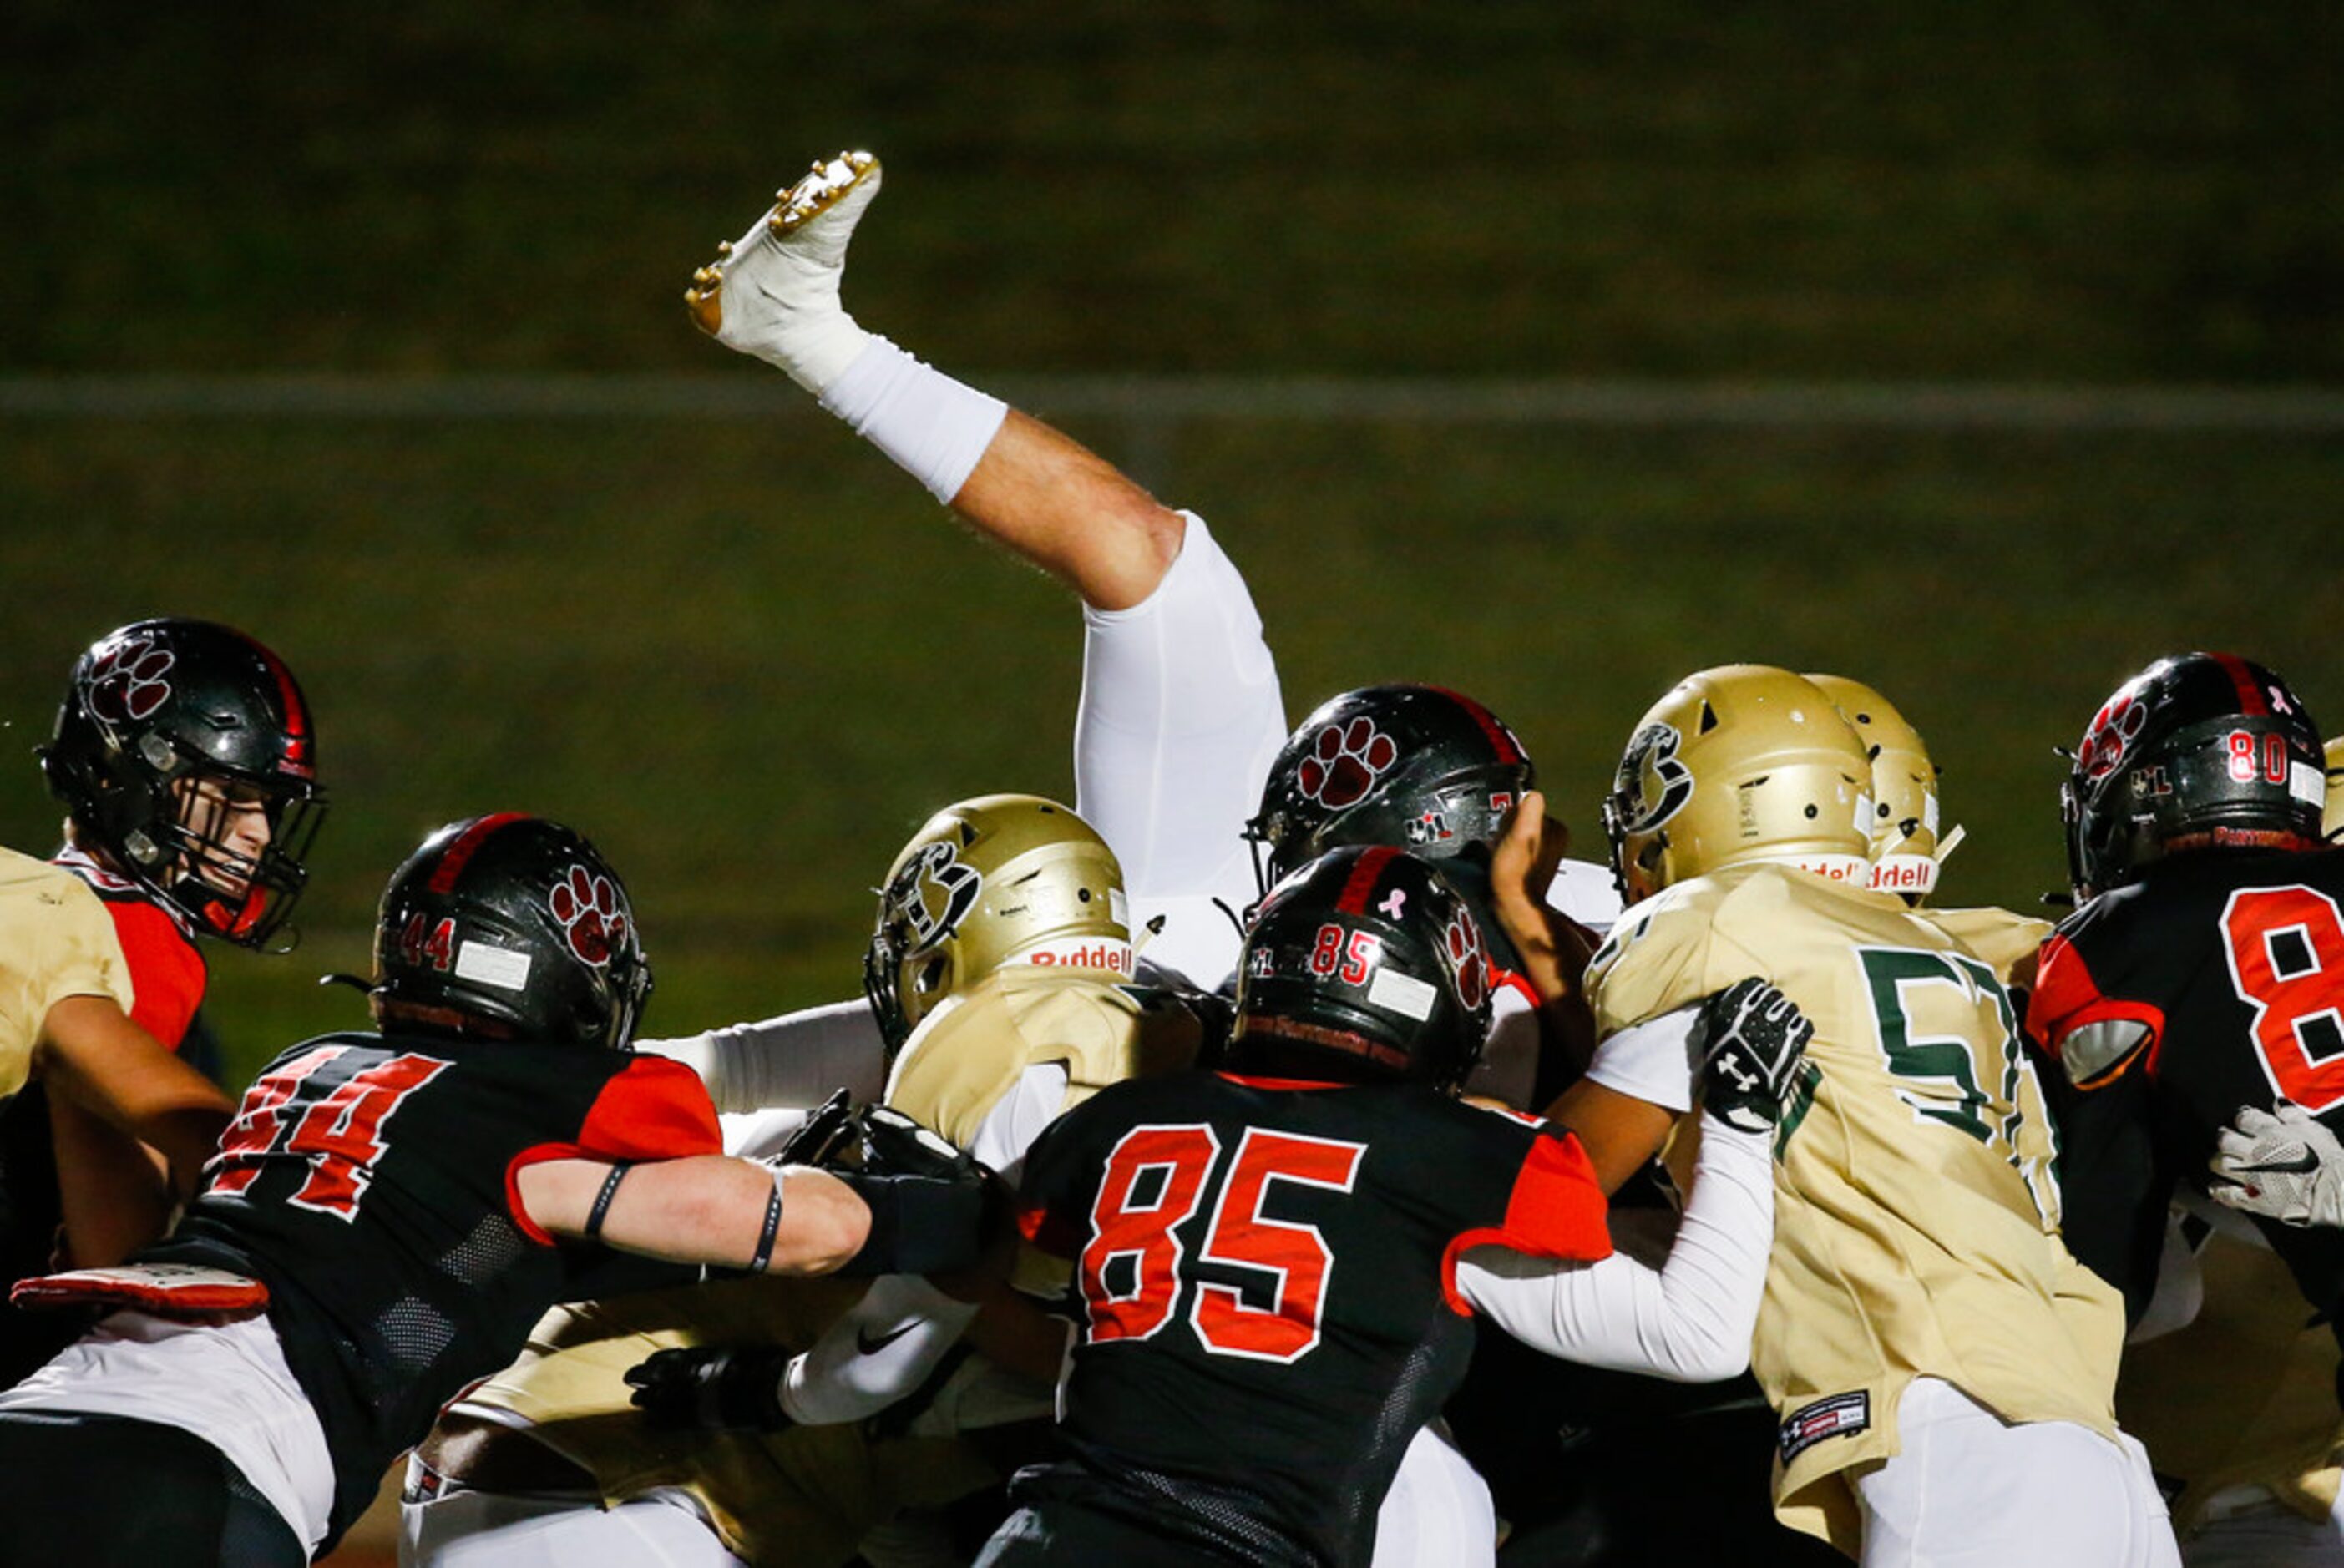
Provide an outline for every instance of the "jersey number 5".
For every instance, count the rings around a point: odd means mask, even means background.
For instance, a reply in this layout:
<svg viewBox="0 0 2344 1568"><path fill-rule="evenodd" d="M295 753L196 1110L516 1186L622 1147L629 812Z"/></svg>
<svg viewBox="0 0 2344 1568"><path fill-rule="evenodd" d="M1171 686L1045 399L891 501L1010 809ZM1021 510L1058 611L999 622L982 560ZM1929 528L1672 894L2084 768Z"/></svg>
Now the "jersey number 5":
<svg viewBox="0 0 2344 1568"><path fill-rule="evenodd" d="M2331 896L2299 885L2274 888L2241 888L2231 894L2221 920L2233 988L2253 1012L2252 1034L2273 1092L2317 1114L2344 1104L2344 918Z"/></svg>
<svg viewBox="0 0 2344 1568"><path fill-rule="evenodd" d="M1093 1344L1153 1337L1175 1319L1185 1298L1189 1328L1208 1352L1290 1364L1319 1341L1321 1308L1335 1259L1316 1226L1263 1216L1274 1183L1288 1182L1339 1192L1351 1190L1366 1146L1250 1128L1227 1161L1213 1128L1201 1125L1137 1127L1110 1153L1090 1218L1090 1237L1076 1265ZM1258 1276L1254 1305L1238 1286L1194 1280L1177 1230L1209 1202L1213 1211L1197 1258Z"/></svg>
<svg viewBox="0 0 2344 1568"><path fill-rule="evenodd" d="M350 1221L385 1148L381 1128L404 1099L450 1064L412 1052L378 1061L354 1073L325 1071L346 1054L348 1047L320 1047L263 1076L248 1091L207 1170L209 1194L243 1194L279 1157L301 1160L309 1168L300 1187L287 1199L291 1205Z"/></svg>

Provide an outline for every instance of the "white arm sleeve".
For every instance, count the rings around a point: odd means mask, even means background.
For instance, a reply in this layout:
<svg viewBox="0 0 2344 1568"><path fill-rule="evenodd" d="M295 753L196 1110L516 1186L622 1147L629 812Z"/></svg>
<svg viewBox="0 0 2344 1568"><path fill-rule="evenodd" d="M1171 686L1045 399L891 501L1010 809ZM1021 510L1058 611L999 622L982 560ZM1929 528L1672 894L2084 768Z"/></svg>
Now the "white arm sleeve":
<svg viewBox="0 0 2344 1568"><path fill-rule="evenodd" d="M855 1308L829 1328L811 1349L792 1360L779 1391L783 1411L801 1424L826 1424L864 1419L913 1391L925 1380L976 1314L976 1306L954 1300L918 1276L896 1275L877 1279ZM1027 1068L989 1112L972 1140L969 1153L1012 1182L1033 1139L1063 1112L1069 1077L1064 1066L1050 1062Z"/></svg>
<svg viewBox="0 0 2344 1568"><path fill-rule="evenodd" d="M1153 593L1136 606L1113 612L1086 607L1084 674L1075 733L1076 808L1106 841L1121 861L1137 926L1151 916L1155 899L1217 895L1240 910L1256 898L1250 855L1239 834L1258 805L1263 784L1287 729L1276 668L1248 589L1200 518L1187 512L1181 551Z"/></svg>
<svg viewBox="0 0 2344 1568"><path fill-rule="evenodd" d="M734 1025L689 1037L636 1042L636 1049L682 1062L702 1077L719 1112L742 1112L773 1107L810 1108L844 1087L857 1103L877 1098L884 1090L885 1062L884 1042L867 1003L858 1000L809 1008L757 1022Z"/></svg>
<svg viewBox="0 0 2344 1568"><path fill-rule="evenodd" d="M1614 1032L1599 1045L1586 1077L1605 1087L1681 1114L1692 1108L1698 1065L1693 1058L1692 1038L1701 1005L1697 1003Z"/></svg>
<svg viewBox="0 0 2344 1568"><path fill-rule="evenodd" d="M1692 1192L1667 1260L1658 1271L1619 1253L1590 1265L1539 1259L1490 1246L1470 1249L1458 1264L1457 1284L1469 1301L1515 1338L1547 1353L1592 1366L1648 1373L1682 1381L1716 1381L1744 1371L1767 1270L1773 1229L1772 1134L1736 1132L1705 1114Z"/></svg>

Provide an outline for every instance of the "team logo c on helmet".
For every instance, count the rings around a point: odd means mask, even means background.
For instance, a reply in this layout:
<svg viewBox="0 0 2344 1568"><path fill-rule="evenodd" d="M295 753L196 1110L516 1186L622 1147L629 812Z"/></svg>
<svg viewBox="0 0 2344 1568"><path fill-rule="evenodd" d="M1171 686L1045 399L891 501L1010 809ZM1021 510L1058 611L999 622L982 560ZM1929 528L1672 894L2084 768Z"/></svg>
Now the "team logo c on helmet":
<svg viewBox="0 0 2344 1568"><path fill-rule="evenodd" d="M1620 831L1628 834L1643 834L1660 826L1679 813L1692 796L1695 780L1692 773L1676 758L1682 741L1680 733L1669 724L1655 723L1640 731L1632 740L1622 758L1615 782L1616 798L1634 804L1632 814L1624 814Z"/></svg>
<svg viewBox="0 0 2344 1568"><path fill-rule="evenodd" d="M959 860L952 843L937 842L924 845L884 891L884 925L902 926L909 935L904 953L918 953L954 933L974 907L982 891L984 877L980 870Z"/></svg>
<svg viewBox="0 0 2344 1568"><path fill-rule="evenodd" d="M1311 754L1299 764L1295 777L1299 793L1307 799L1333 810L1349 806L1364 797L1375 782L1399 761L1398 743L1379 729L1370 718L1359 715L1344 723L1328 724L1316 737Z"/></svg>
<svg viewBox="0 0 2344 1568"><path fill-rule="evenodd" d="M549 908L563 927L571 952L581 961L596 967L607 967L613 951L626 945L631 921L612 879L574 864L549 895Z"/></svg>
<svg viewBox="0 0 2344 1568"><path fill-rule="evenodd" d="M140 722L153 714L170 695L171 688L165 678L177 661L170 649L157 647L151 639L141 636L124 639L101 655L87 672L86 706L93 714L108 723Z"/></svg>

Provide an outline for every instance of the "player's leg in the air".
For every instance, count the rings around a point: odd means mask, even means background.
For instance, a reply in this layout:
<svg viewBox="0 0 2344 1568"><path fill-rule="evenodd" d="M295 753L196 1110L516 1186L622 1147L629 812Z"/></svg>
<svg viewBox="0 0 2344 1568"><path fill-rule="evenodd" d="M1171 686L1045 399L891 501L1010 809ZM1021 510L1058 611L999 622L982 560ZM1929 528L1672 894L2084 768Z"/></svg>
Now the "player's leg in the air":
<svg viewBox="0 0 2344 1568"><path fill-rule="evenodd" d="M1286 728L1275 668L1246 583L1197 517L1164 507L1127 475L1064 434L940 373L856 324L839 301L847 245L882 177L869 155L845 154L819 165L696 278L687 298L695 323L729 347L774 363L978 530L1066 583L1086 606L1085 679L1076 728L1076 808L1112 845L1125 868L1137 926L1168 917L1148 959L1210 987L1223 976L1210 970L1236 948L1232 921L1209 910L1212 898L1240 909L1254 893L1240 835Z"/></svg>

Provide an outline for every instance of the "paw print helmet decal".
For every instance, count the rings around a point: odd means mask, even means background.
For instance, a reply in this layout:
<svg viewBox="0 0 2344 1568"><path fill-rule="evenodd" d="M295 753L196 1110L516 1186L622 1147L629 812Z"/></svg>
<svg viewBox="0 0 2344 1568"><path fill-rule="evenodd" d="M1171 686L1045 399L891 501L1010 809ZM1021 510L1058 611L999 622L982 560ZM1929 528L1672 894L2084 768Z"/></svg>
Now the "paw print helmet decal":
<svg viewBox="0 0 2344 1568"><path fill-rule="evenodd" d="M2124 683L2102 704L2083 734L2061 793L2072 885L2079 901L2130 881L2147 865L2170 855L2210 849L2303 849L2320 842L2327 779L2319 730L2284 678L2263 665L2227 653L2194 652L2159 660Z"/></svg>
<svg viewBox="0 0 2344 1568"><path fill-rule="evenodd" d="M1292 733L1272 763L1259 809L1245 832L1255 845L1258 877L1264 887L1338 845L1405 846L1428 858L1487 857L1516 801L1536 785L1533 766L1511 731L1480 703L1445 688L1394 683L1357 689L1326 702Z"/></svg>
<svg viewBox="0 0 2344 1568"><path fill-rule="evenodd" d="M393 876L383 896L377 926L370 1003L385 1029L621 1048L632 1039L652 983L623 883L588 839L555 823L519 814L499 814L450 824L430 835Z"/></svg>
<svg viewBox="0 0 2344 1568"><path fill-rule="evenodd" d="M78 660L41 762L51 793L66 804L76 845L142 887L191 929L249 946L262 946L284 927L307 882L306 856L326 807L317 769L317 743L307 701L286 665L264 645L229 627L173 616L133 622L99 638Z"/></svg>
<svg viewBox="0 0 2344 1568"><path fill-rule="evenodd" d="M1330 851L1276 885L1258 909L1240 961L1237 1018L1225 1064L1240 1074L1315 1081L1363 1082L1405 1078L1450 1089L1462 1083L1480 1056L1490 1021L1492 976L1481 925L1438 862L1390 846L1350 846Z"/></svg>

